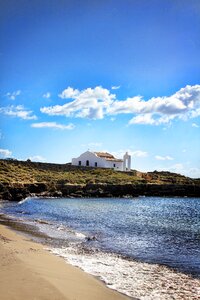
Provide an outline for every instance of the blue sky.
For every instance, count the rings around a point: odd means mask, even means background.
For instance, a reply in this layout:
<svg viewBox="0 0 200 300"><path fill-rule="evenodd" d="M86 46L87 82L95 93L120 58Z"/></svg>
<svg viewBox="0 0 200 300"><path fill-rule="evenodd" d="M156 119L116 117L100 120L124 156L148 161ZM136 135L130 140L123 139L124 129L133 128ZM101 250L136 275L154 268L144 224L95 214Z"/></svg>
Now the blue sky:
<svg viewBox="0 0 200 300"><path fill-rule="evenodd" d="M166 170L200 178L200 24L200 0L115 0L87 1L47 0L40 1L9 0L1 1L0 14L0 72L0 114L1 118L0 141L0 157L12 157L25 160L29 158L41 161L65 163L87 150L108 151L120 157L128 150L132 156L132 168L143 171Z"/></svg>

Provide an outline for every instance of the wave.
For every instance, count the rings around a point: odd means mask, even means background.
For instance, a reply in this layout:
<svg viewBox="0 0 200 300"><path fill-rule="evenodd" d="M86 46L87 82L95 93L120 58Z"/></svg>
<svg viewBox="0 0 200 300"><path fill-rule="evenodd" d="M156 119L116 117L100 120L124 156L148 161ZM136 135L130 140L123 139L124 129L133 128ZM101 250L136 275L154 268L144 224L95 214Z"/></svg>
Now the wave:
<svg viewBox="0 0 200 300"><path fill-rule="evenodd" d="M31 199L33 199L33 197L26 197L26 198L18 202L18 205L20 205Z"/></svg>
<svg viewBox="0 0 200 300"><path fill-rule="evenodd" d="M50 251L55 254L64 258L69 263L80 268L86 272L98 277L105 282L108 287L114 289L131 297L135 297L144 300L168 300L172 299L179 300L196 300L200 295L200 280L193 278L190 276L176 271L162 265L145 263L126 259L119 255L97 251L84 251L81 247L77 247L77 244L70 243L72 244L68 247L56 248L51 248Z"/></svg>
<svg viewBox="0 0 200 300"><path fill-rule="evenodd" d="M41 224L46 224L51 225L52 223L46 220L40 219L34 219L34 222Z"/></svg>
<svg viewBox="0 0 200 300"><path fill-rule="evenodd" d="M75 235L79 238L84 238L84 239L88 237L82 233L78 232L75 232Z"/></svg>

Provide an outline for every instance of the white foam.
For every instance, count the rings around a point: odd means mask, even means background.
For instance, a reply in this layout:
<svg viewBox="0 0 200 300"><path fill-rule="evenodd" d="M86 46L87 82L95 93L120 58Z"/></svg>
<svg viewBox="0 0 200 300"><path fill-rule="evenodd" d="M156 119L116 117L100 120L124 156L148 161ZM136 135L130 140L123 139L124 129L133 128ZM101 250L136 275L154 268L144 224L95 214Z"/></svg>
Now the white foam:
<svg viewBox="0 0 200 300"><path fill-rule="evenodd" d="M20 205L29 200L30 199L34 199L32 197L28 197L18 202L19 206Z"/></svg>
<svg viewBox="0 0 200 300"><path fill-rule="evenodd" d="M80 253L79 249L72 246L71 247L65 248L57 248L49 249L55 254L63 257L71 264L79 267L84 270L84 271L100 278L105 282L107 286L118 291L128 295L129 296L138 298L142 300L172 300L170 299L179 300L195 300L200 299L200 281L182 273L176 272L164 266L127 260L117 255L100 252L88 253Z"/></svg>
<svg viewBox="0 0 200 300"><path fill-rule="evenodd" d="M63 225L61 225L57 227L57 230L61 231L66 229L65 228Z"/></svg>
<svg viewBox="0 0 200 300"><path fill-rule="evenodd" d="M86 234L85 236L84 234L79 232L75 232L75 235L79 238L86 238Z"/></svg>

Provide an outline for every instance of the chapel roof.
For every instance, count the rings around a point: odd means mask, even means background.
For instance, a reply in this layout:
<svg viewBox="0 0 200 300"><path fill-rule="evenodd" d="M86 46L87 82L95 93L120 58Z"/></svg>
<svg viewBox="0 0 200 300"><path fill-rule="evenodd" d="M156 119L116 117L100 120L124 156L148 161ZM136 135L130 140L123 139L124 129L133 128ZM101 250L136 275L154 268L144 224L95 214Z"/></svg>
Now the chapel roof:
<svg viewBox="0 0 200 300"><path fill-rule="evenodd" d="M123 162L123 161L122 159L118 159L116 158L111 154L107 152L94 152L97 156L106 160L110 161Z"/></svg>

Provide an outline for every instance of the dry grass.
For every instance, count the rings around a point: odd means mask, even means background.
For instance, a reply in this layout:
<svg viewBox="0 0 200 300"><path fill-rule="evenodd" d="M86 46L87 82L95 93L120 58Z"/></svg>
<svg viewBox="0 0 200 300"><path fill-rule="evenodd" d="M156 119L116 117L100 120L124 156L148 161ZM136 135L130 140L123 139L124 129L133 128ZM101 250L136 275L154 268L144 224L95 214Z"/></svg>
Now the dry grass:
<svg viewBox="0 0 200 300"><path fill-rule="evenodd" d="M0 160L0 183L14 184L18 183L20 184L41 182L51 184L55 183L66 184L79 184L96 183L119 184L131 184L146 183L171 184L177 183L182 184L200 183L200 180L194 180L178 174L166 172L157 172L157 171L145 173L135 171L129 172L119 172L109 169L75 167L67 164L57 164L39 163L19 161L14 161Z"/></svg>

